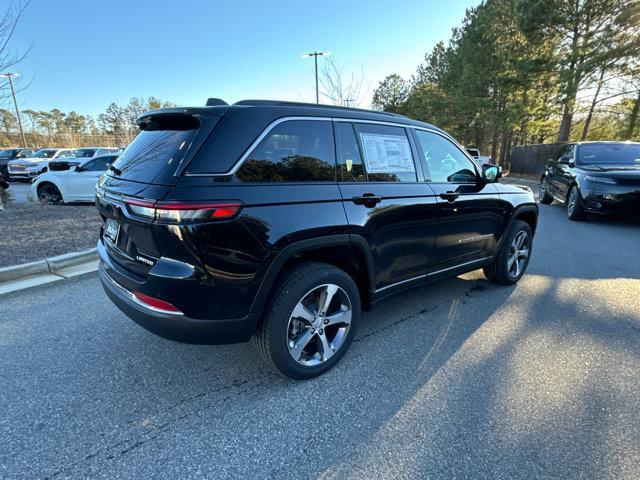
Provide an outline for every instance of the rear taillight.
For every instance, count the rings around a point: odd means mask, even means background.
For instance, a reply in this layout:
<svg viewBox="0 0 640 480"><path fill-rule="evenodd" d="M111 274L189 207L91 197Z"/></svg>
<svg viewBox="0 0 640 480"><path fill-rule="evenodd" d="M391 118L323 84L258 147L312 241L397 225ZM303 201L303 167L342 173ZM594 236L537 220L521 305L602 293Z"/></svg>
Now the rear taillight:
<svg viewBox="0 0 640 480"><path fill-rule="evenodd" d="M163 313L167 313L181 315L182 313L180 310L170 303L153 297L148 296L137 291L134 291L133 294L138 302L142 304L146 307L159 312Z"/></svg>
<svg viewBox="0 0 640 480"><path fill-rule="evenodd" d="M125 203L132 213L138 216L163 222L182 222L216 220L223 220L232 218L239 212L243 205L241 202L235 201L207 202L158 202L128 197L124 199Z"/></svg>

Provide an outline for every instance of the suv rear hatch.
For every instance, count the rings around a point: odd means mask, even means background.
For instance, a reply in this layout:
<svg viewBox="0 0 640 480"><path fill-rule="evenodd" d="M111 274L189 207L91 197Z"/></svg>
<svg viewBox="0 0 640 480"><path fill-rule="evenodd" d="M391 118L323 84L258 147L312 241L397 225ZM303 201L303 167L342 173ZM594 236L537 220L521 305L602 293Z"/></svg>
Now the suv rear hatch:
<svg viewBox="0 0 640 480"><path fill-rule="evenodd" d="M142 282L161 254L154 231L157 227L153 215L146 215L145 205L152 205L163 200L172 188L182 167L190 161L211 133L226 110L226 106L203 108L186 108L152 111L139 118L140 133L100 179L96 188L96 204L104 222L100 237L109 257L116 265L118 271L134 281Z"/></svg>

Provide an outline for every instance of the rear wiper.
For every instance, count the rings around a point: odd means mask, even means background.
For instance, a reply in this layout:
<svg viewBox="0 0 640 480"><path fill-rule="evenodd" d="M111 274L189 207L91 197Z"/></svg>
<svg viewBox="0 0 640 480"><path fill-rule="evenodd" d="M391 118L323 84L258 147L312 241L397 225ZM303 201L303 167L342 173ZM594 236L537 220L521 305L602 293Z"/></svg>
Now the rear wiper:
<svg viewBox="0 0 640 480"><path fill-rule="evenodd" d="M116 175L120 176L122 175L122 171L119 169L113 166L113 164L108 164L108 169L114 172Z"/></svg>

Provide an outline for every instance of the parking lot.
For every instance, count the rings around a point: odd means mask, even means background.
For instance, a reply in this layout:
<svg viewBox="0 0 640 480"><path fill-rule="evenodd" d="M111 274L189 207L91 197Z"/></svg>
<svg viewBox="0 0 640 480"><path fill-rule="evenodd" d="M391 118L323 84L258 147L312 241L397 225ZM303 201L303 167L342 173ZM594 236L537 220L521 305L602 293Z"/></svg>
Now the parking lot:
<svg viewBox="0 0 640 480"><path fill-rule="evenodd" d="M12 206L15 205L23 206L29 204L30 191L31 183L15 182L11 182L9 190L10 196L10 203Z"/></svg>
<svg viewBox="0 0 640 480"><path fill-rule="evenodd" d="M487 282L479 271L396 296L364 316L356 341L342 362L325 376L306 382L287 381L267 371L248 344L212 347L183 345L163 340L134 325L107 300L95 275L4 296L0 327L0 409L0 478L219 478L243 476L249 478L590 478L637 478L640 461L640 400L637 389L640 367L640 271L636 250L640 242L640 223L596 218L584 223L567 222L562 207L541 205L540 223L528 272L515 287L498 287Z"/></svg>

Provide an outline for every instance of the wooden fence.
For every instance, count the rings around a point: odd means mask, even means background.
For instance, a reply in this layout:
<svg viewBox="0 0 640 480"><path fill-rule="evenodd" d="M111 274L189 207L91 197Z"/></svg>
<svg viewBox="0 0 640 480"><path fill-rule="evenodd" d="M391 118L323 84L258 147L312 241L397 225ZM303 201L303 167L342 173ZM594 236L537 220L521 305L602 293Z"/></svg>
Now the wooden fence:
<svg viewBox="0 0 640 480"><path fill-rule="evenodd" d="M553 155L559 145L555 143L553 144L535 144L512 147L510 154L510 173L528 175L542 175L545 165Z"/></svg>

